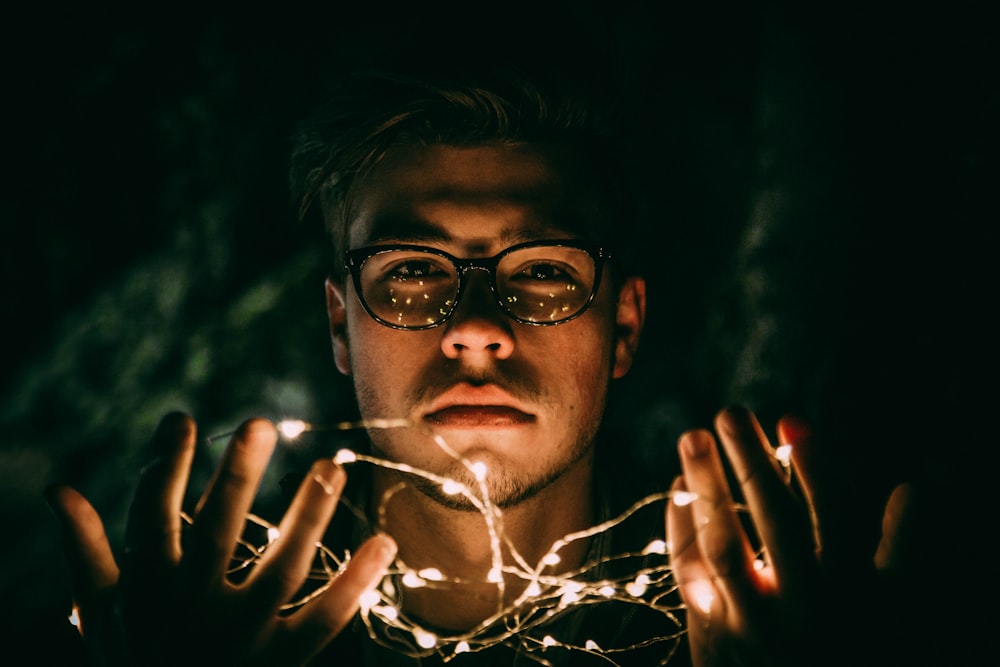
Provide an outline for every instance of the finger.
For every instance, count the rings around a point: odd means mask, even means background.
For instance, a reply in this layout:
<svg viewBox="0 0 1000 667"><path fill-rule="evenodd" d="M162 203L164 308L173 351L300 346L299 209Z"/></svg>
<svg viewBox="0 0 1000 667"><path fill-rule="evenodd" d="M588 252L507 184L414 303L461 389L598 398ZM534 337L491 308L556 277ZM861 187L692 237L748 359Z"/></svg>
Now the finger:
<svg viewBox="0 0 1000 667"><path fill-rule="evenodd" d="M301 664L317 653L334 637L340 633L359 609L361 596L376 587L395 558L397 546L392 538L384 534L377 534L363 543L352 557L346 567L335 579L323 594L305 605L300 611L283 620L275 638L274 649L290 664Z"/></svg>
<svg viewBox="0 0 1000 667"><path fill-rule="evenodd" d="M334 512L346 480L344 469L330 459L322 459L315 462L301 484L279 527L278 538L270 544L242 588L248 591L248 608L259 608L269 617L301 587L314 561L317 547Z"/></svg>
<svg viewBox="0 0 1000 667"><path fill-rule="evenodd" d="M681 504L672 501L667 505L666 526L668 539L671 568L689 613L706 615L710 613L713 601L716 597L710 571L702 559L698 548L696 530L691 504ZM683 477L679 476L674 481L671 490L675 495L687 491Z"/></svg>
<svg viewBox="0 0 1000 667"><path fill-rule="evenodd" d="M748 506L756 529L769 557L774 576L780 585L787 584L797 588L798 582L793 581L806 571L805 563L815 564L815 549L812 524L801 503L795 499L775 458L767 438L754 415L742 407L731 407L720 412L716 419L716 428Z"/></svg>
<svg viewBox="0 0 1000 667"><path fill-rule="evenodd" d="M806 421L796 416L786 415L779 419L777 429L780 442L791 446L791 461L794 473L798 479L798 486L806 502L813 528L813 542L818 553L822 551L822 542L823 528L820 524L820 519L824 514L821 508L823 503L822 493L824 486L817 478L820 470L826 467L818 458L822 453L813 444L812 430Z"/></svg>
<svg viewBox="0 0 1000 667"><path fill-rule="evenodd" d="M192 419L183 413L170 413L162 419L150 444L155 457L142 472L129 513L126 535L126 552L129 557L129 566L157 571L174 566L180 561L182 553L181 541L182 525L181 513L196 445L196 428Z"/></svg>
<svg viewBox="0 0 1000 667"><path fill-rule="evenodd" d="M895 487L891 493L882 519L882 535L874 559L875 566L882 571L901 572L917 569L912 562L912 555L921 553L917 539L918 533L916 529L915 507L917 503L916 486L912 483L904 483Z"/></svg>
<svg viewBox="0 0 1000 667"><path fill-rule="evenodd" d="M107 615L106 605L119 577L119 569L115 561L101 518L91 504L75 489L64 486L54 486L46 490L45 498L59 520L61 540L67 559L74 599L80 618L79 632L99 632L101 627L96 627Z"/></svg>
<svg viewBox="0 0 1000 667"><path fill-rule="evenodd" d="M687 491L683 476L678 476L670 487L674 497L667 507L667 531L672 571L686 609L686 625L690 650L693 662L699 664L710 664L717 642L713 640L713 618L717 619L714 625L715 631L723 629L727 615L725 607L726 600L716 586L710 569L703 559L698 547L696 528L690 503L676 502L676 498L686 498L680 494Z"/></svg>
<svg viewBox="0 0 1000 667"><path fill-rule="evenodd" d="M277 431L271 422L265 419L252 419L243 423L233 436L196 510L184 556L185 571L194 586L211 587L225 582L225 574L239 537L243 534L247 514L251 508L260 483L277 441Z"/></svg>
<svg viewBox="0 0 1000 667"><path fill-rule="evenodd" d="M734 594L742 598L753 593L747 586L753 579L752 571L754 558L753 550L735 510L733 501L720 456L713 436L706 430L694 430L682 434L679 443L679 452L686 489L697 496L690 505L691 515L699 551L714 580L719 580Z"/></svg>

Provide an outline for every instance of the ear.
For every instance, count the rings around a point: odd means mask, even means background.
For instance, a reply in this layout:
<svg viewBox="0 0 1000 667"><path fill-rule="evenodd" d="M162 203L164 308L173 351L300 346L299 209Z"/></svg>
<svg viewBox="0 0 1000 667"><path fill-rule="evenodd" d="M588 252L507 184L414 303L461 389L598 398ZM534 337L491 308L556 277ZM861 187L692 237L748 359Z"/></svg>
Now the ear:
<svg viewBox="0 0 1000 667"><path fill-rule="evenodd" d="M646 285L644 279L637 277L629 277L624 282L619 291L616 315L616 341L614 353L613 378L617 379L623 377L630 369L637 350L641 333L644 325L646 310Z"/></svg>
<svg viewBox="0 0 1000 667"><path fill-rule="evenodd" d="M325 282L326 302L334 361L339 371L345 375L351 375L350 355L347 332L347 321L345 292L343 284L329 276Z"/></svg>

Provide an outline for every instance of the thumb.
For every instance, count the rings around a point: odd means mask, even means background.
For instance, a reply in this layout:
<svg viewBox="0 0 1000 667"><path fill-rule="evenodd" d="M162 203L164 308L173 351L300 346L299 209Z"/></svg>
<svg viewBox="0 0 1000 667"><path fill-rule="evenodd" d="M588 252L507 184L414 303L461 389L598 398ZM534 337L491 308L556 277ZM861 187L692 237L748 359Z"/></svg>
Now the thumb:
<svg viewBox="0 0 1000 667"><path fill-rule="evenodd" d="M45 489L45 498L60 523L60 535L73 589L74 602L80 617L79 631L100 632L102 620L106 618L112 594L119 578L119 569L115 561L101 518L91 504L76 490L67 486L56 485Z"/></svg>
<svg viewBox="0 0 1000 667"><path fill-rule="evenodd" d="M882 533L874 559L876 567L880 570L899 572L910 566L903 557L920 551L913 548L913 542L917 539L915 521L916 492L912 483L902 483L895 487L889 497L882 521Z"/></svg>

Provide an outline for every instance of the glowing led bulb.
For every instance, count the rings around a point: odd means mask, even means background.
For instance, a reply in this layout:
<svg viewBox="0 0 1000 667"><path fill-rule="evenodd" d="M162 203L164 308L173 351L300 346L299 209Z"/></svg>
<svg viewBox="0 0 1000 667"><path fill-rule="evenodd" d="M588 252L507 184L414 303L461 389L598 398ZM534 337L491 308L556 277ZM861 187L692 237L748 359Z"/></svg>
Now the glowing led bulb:
<svg viewBox="0 0 1000 667"><path fill-rule="evenodd" d="M79 630L80 626L80 622L79 609L75 604L72 608L71 613L68 617L69 623Z"/></svg>
<svg viewBox="0 0 1000 667"><path fill-rule="evenodd" d="M578 581L571 580L564 583L562 587L560 588L560 592L580 592L584 588L584 584Z"/></svg>
<svg viewBox="0 0 1000 667"><path fill-rule="evenodd" d="M792 448L791 444L784 444L777 447L773 453L782 466L787 467L790 465L790 460Z"/></svg>
<svg viewBox="0 0 1000 667"><path fill-rule="evenodd" d="M585 649L592 651L600 651L600 647L593 639L588 639L585 644Z"/></svg>
<svg viewBox="0 0 1000 667"><path fill-rule="evenodd" d="M665 541L661 540L653 540L646 546L642 552L643 555L656 554L665 554L667 551L667 546Z"/></svg>
<svg viewBox="0 0 1000 667"><path fill-rule="evenodd" d="M454 648L454 654L465 653L470 650L470 644L466 641L460 641Z"/></svg>
<svg viewBox="0 0 1000 667"><path fill-rule="evenodd" d="M631 582L626 585L626 591L634 597L641 597L646 592L649 581L648 575L640 574Z"/></svg>
<svg viewBox="0 0 1000 667"><path fill-rule="evenodd" d="M397 620L399 616L399 612L397 608L389 605L380 605L382 606L375 607L371 610L378 614L387 621L393 621Z"/></svg>
<svg viewBox="0 0 1000 667"><path fill-rule="evenodd" d="M437 643L437 636L432 633L418 627L413 629L413 635L416 641L419 646L426 649L433 648Z"/></svg>
<svg viewBox="0 0 1000 667"><path fill-rule="evenodd" d="M541 592L541 587L537 581L532 581L526 589L524 593L524 597L529 598L538 596Z"/></svg>
<svg viewBox="0 0 1000 667"><path fill-rule="evenodd" d="M613 586L609 585L605 585L600 588L598 592L603 596L609 598L615 596L616 590Z"/></svg>
<svg viewBox="0 0 1000 667"><path fill-rule="evenodd" d="M477 481L483 481L486 477L488 469L485 463L481 462L476 462L471 464L471 470Z"/></svg>
<svg viewBox="0 0 1000 667"><path fill-rule="evenodd" d="M268 544L272 543L277 540L280 535L280 532L277 527L272 526L267 528L267 534Z"/></svg>
<svg viewBox="0 0 1000 667"><path fill-rule="evenodd" d="M351 463L356 461L357 457L356 453L354 451L347 449L341 449L335 454L334 460L336 463L342 465L346 463Z"/></svg>
<svg viewBox="0 0 1000 667"><path fill-rule="evenodd" d="M501 569L497 567L492 567L489 571L487 575L487 581L491 583L499 583L503 581L502 573Z"/></svg>
<svg viewBox="0 0 1000 667"><path fill-rule="evenodd" d="M409 588L419 588L426 585L426 581L420 577L417 573L410 571L403 576L402 583Z"/></svg>
<svg viewBox="0 0 1000 667"><path fill-rule="evenodd" d="M359 597L359 602L362 612L366 612L379 602L381 598L377 591L369 590L362 593Z"/></svg>
<svg viewBox="0 0 1000 667"><path fill-rule="evenodd" d="M449 495L454 495L460 493L465 486L456 481L451 479L447 479L442 485L443 492Z"/></svg>
<svg viewBox="0 0 1000 667"><path fill-rule="evenodd" d="M576 592L572 591L568 591L560 597L560 604L564 606L570 605L578 601L581 596Z"/></svg>
<svg viewBox="0 0 1000 667"><path fill-rule="evenodd" d="M697 495L693 493L685 491L679 491L672 494L672 499L675 505L680 506L685 506L694 501L697 497Z"/></svg>
<svg viewBox="0 0 1000 667"><path fill-rule="evenodd" d="M551 647L557 645L555 638L550 635L546 635L542 640L542 644L547 647Z"/></svg>
<svg viewBox="0 0 1000 667"><path fill-rule="evenodd" d="M444 577L440 570L436 568L426 568L417 572L418 576L426 580L435 581L442 581Z"/></svg>
<svg viewBox="0 0 1000 667"><path fill-rule="evenodd" d="M276 427L283 437L287 439L293 439L297 437L307 429L308 425L303 420L284 420L278 423Z"/></svg>
<svg viewBox="0 0 1000 667"><path fill-rule="evenodd" d="M542 559L543 564L550 566L553 566L561 562L561 558L555 553L550 553L545 555Z"/></svg>
<svg viewBox="0 0 1000 667"><path fill-rule="evenodd" d="M583 584L576 581L568 581L560 588L560 603L563 605L568 605L580 600L580 592L583 588Z"/></svg>

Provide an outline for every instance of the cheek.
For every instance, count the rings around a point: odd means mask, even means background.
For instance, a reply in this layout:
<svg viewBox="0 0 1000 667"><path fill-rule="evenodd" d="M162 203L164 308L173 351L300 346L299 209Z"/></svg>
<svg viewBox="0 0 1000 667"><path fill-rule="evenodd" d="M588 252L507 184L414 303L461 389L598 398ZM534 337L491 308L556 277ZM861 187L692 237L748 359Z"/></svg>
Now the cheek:
<svg viewBox="0 0 1000 667"><path fill-rule="evenodd" d="M426 359L439 348L434 339L428 337L425 332L408 332L394 330L379 324L362 312L350 321L349 327L351 344L351 366L356 386L377 388L379 392L392 392L395 387L401 386L408 376L419 371Z"/></svg>
<svg viewBox="0 0 1000 667"><path fill-rule="evenodd" d="M381 373L387 372L393 365L386 352L386 343L382 338L382 333L375 327L366 322L364 314L353 312L348 321L348 336L350 343L350 363L354 384L360 389L376 383ZM379 363L379 358L383 358L383 363Z"/></svg>
<svg viewBox="0 0 1000 667"><path fill-rule="evenodd" d="M581 409L594 406L601 403L611 376L613 361L613 346L610 342L611 335L601 321L588 322L580 321L581 327L576 327L561 334L556 348L551 350L545 357L559 392L568 392L574 396L573 406Z"/></svg>

